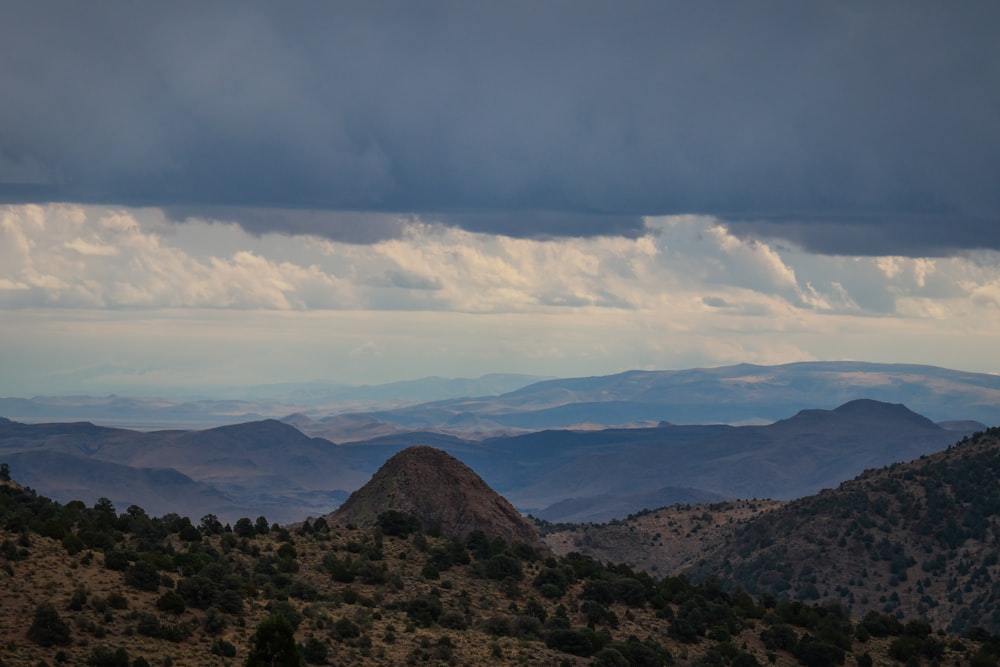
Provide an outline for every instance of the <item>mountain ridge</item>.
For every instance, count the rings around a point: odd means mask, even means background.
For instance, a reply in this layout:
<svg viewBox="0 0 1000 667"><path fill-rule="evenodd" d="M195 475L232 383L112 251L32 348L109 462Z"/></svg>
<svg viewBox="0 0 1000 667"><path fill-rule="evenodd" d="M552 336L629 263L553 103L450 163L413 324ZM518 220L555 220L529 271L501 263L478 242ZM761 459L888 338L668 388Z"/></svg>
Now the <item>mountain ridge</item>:
<svg viewBox="0 0 1000 667"><path fill-rule="evenodd" d="M904 404L935 421L973 420L989 425L1000 424L1000 376L923 365L840 361L832 362L802 362L770 366L742 364L712 368L672 370L633 370L611 375L546 380L530 383L531 376L487 376L469 382L430 378L425 381L404 381L408 395L380 394L378 388L396 385L374 385L370 394L365 387L339 387L331 402L325 402L322 387L307 387L300 393L282 385L242 393L241 398L178 400L149 397L103 396L0 398L0 414L26 422L90 420L113 426L150 430L156 428L203 428L257 419L290 417L301 412L295 425L308 434L338 442L348 439L360 441L382 434L420 429L441 431L472 439L541 429L649 425L665 421L681 424L727 423L736 425L769 423L808 408L831 408L859 397Z"/></svg>
<svg viewBox="0 0 1000 667"><path fill-rule="evenodd" d="M715 498L759 497L792 498L836 485L864 469L917 457L945 448L964 432L944 430L904 407L868 402L837 410L812 411L764 426L686 425L576 430L559 429L473 441L434 431L394 433L367 440L339 444L304 434L289 424L271 419L198 431L173 430L146 432L107 428L90 424L38 424L0 423L0 457L18 452L46 449L137 468L173 468L205 487L221 493L233 503L223 516L234 521L240 514L265 515L277 521L293 521L324 514L359 487L393 454L414 445L430 445L448 452L479 472L485 481L523 511L535 513L570 498L613 496L620 517L644 508L642 497L668 487L694 489ZM41 491L55 493L58 500L70 500L44 485L44 469L36 466L31 473ZM167 511L166 504L152 501L151 512ZM550 520L565 520L569 515L545 514ZM96 488L93 500L110 492ZM148 488L145 498L158 495ZM164 498L173 493L164 487Z"/></svg>

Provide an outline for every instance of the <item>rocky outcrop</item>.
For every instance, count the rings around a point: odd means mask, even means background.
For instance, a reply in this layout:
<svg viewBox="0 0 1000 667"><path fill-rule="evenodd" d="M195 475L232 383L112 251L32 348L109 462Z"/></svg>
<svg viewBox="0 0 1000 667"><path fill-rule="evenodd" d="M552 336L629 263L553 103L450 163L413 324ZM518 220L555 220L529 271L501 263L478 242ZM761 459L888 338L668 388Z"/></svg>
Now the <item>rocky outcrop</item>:
<svg viewBox="0 0 1000 667"><path fill-rule="evenodd" d="M457 459L440 450L425 446L414 446L401 451L388 460L363 487L354 492L342 506L328 517L329 521L342 525L351 524L361 527L374 525L379 514L388 510L402 511L417 517L425 527L438 525L445 534L463 536L477 529L491 537L499 537L509 542L521 542L541 546L542 542L534 526L505 499L490 488L474 471Z"/></svg>

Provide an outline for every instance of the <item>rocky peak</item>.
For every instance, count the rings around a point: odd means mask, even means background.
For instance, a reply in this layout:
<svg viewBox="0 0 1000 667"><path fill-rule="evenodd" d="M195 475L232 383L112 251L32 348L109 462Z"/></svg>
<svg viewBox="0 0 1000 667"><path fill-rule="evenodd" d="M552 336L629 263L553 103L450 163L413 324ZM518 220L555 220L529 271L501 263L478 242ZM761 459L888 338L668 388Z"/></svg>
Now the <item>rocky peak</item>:
<svg viewBox="0 0 1000 667"><path fill-rule="evenodd" d="M393 456L375 473L370 481L352 494L342 506L329 516L329 520L342 525L350 523L360 527L374 525L379 514L388 510L402 511L417 517L425 527L437 524L445 534L464 536L477 529L492 537L500 537L509 542L521 542L541 546L542 542L534 526L517 512L509 502L490 488L474 471L457 459L442 451L428 446L416 446L405 449Z"/></svg>

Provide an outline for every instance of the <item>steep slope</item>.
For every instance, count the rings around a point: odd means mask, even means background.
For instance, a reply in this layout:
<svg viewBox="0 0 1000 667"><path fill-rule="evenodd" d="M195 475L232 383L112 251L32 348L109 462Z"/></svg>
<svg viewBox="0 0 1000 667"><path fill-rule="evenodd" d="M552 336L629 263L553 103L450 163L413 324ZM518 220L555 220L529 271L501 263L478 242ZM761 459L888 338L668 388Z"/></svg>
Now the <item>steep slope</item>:
<svg viewBox="0 0 1000 667"><path fill-rule="evenodd" d="M762 514L784 505L785 501L761 500L739 500L702 504L675 504L632 514L624 520L615 520L604 523L559 523L535 520L546 543L558 556L577 552L604 562L619 562L658 576L668 576L683 573L722 545L732 540L737 529Z"/></svg>
<svg viewBox="0 0 1000 667"><path fill-rule="evenodd" d="M836 489L798 500L763 515L739 528L725 544L707 555L690 573L697 575L714 574L755 594L766 593L803 600L838 599L856 615L870 611L924 618L936 626L959 632L977 625L1000 634L1000 429L990 428L944 451L907 463L868 471Z"/></svg>
<svg viewBox="0 0 1000 667"><path fill-rule="evenodd" d="M372 526L381 512L394 510L408 513L418 518L424 526L438 525L445 534L464 536L477 529L492 537L500 537L507 541L541 545L541 540L532 524L525 519L503 498L495 492L473 471L460 461L440 450L425 446L407 448L389 459L362 488L355 491L341 507L329 517L333 522L343 525Z"/></svg>

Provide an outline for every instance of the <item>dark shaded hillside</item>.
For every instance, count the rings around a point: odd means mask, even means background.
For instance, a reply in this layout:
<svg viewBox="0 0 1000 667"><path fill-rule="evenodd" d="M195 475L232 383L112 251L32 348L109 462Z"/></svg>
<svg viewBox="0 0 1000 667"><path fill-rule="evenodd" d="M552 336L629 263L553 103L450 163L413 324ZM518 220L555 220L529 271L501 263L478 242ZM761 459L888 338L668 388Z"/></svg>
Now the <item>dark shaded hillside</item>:
<svg viewBox="0 0 1000 667"><path fill-rule="evenodd" d="M837 600L858 616L870 610L897 616L919 617L957 633L979 625L994 633L1000 632L1000 429L994 428L965 439L945 451L902 464L870 470L839 488L801 499L763 515L737 530L725 546L707 555L692 572L697 575L714 574L755 594L768 593L797 600Z"/></svg>
<svg viewBox="0 0 1000 667"><path fill-rule="evenodd" d="M131 430L101 427L89 422L25 424L0 417L0 447L5 450L32 449L51 449L67 452L78 452L88 456L107 448L125 447L143 438L140 433Z"/></svg>
<svg viewBox="0 0 1000 667"><path fill-rule="evenodd" d="M870 467L908 460L943 449L956 440L956 432L947 431L904 407L865 400L852 402L833 410L810 410L768 426L666 426L650 429L612 429L595 432L550 431L483 442L483 452L470 454L469 464L482 472L484 478L519 507L533 512L565 499L603 495L621 497L671 486L690 488L728 498L796 498L834 486ZM628 514L645 507L633 507Z"/></svg>
<svg viewBox="0 0 1000 667"><path fill-rule="evenodd" d="M197 481L203 493L217 496L208 510L233 520L241 514L264 514L285 522L325 513L367 480L374 465L364 457L353 457L329 441L309 437L287 424L272 419L198 431L169 431L143 432L99 427L87 422L64 424L22 424L6 420L0 423L0 459L9 460L16 474L32 480L35 487L62 500L71 499L64 494L71 490L90 503L102 496L113 497L129 504L143 504L155 512L169 512L186 488L176 480ZM171 479L136 471L169 469L181 474ZM120 481L102 472L110 465L123 467ZM54 454L48 458L39 458L41 451Z"/></svg>
<svg viewBox="0 0 1000 667"><path fill-rule="evenodd" d="M225 517L239 516L241 510L232 500L210 485L195 481L174 469L132 467L74 454L50 450L40 450L9 454L3 457L25 485L35 488L45 487L47 495L64 502L86 498L92 502L103 495L121 508L136 505L143 507L154 507L161 513L167 508L184 515L199 516L210 513Z"/></svg>

